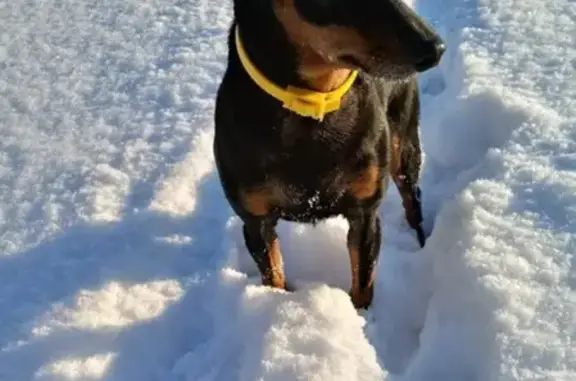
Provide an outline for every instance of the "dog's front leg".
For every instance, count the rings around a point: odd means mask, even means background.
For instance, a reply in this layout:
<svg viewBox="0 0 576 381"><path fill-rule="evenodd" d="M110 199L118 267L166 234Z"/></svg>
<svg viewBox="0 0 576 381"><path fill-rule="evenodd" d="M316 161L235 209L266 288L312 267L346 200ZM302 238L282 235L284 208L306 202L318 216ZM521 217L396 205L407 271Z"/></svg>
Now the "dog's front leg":
<svg viewBox="0 0 576 381"><path fill-rule="evenodd" d="M277 220L267 217L251 217L244 220L243 232L246 246L252 257L257 265L262 278L262 282L264 285L277 288L286 289L286 285L283 268L282 258L280 250L278 237L275 228Z"/></svg>
<svg viewBox="0 0 576 381"><path fill-rule="evenodd" d="M403 140L395 136L393 137L391 174L400 194L405 212L406 219L411 228L416 231L418 241L421 247L424 247L426 239L422 225L423 219L422 214L421 191L418 185L419 175L421 163L421 149L417 130L414 127Z"/></svg>
<svg viewBox="0 0 576 381"><path fill-rule="evenodd" d="M421 247L425 246L426 238L422 225L423 220L422 213L421 191L419 185L419 179L422 161L422 151L419 133L420 103L418 89L415 81L403 88L389 104L389 124L391 128L390 160L390 174L401 196L406 219L410 227L416 231L417 238Z"/></svg>
<svg viewBox="0 0 576 381"><path fill-rule="evenodd" d="M347 217L349 224L349 228L347 242L349 252L352 278L352 283L350 294L352 302L356 308L368 308L372 302L373 294L375 269L379 254L381 243L381 238L380 219L375 208L361 209L353 215Z"/></svg>

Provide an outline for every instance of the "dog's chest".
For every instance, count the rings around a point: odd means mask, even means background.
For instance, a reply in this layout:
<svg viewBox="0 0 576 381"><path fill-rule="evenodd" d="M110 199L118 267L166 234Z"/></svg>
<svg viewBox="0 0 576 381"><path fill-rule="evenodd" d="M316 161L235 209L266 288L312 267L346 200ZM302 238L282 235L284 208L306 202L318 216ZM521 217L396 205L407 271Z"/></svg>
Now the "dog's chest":
<svg viewBox="0 0 576 381"><path fill-rule="evenodd" d="M333 215L338 214L344 193L343 189L338 187L323 187L319 184L317 187L303 186L300 184L291 183L276 179L271 185L274 189L275 198L273 201L273 205L281 217L288 220L308 222L322 219Z"/></svg>
<svg viewBox="0 0 576 381"><path fill-rule="evenodd" d="M310 221L317 220L341 213L347 198L354 197L367 198L373 195L379 186L382 153L380 149L385 130L382 120L371 115L360 117L356 114L354 118L339 120L330 120L323 126L287 121L278 132L280 137L278 146L268 152L262 168L266 175L266 182L262 185L269 189L269 193L273 195L273 203L285 219L301 221Z"/></svg>
<svg viewBox="0 0 576 381"><path fill-rule="evenodd" d="M374 168L379 168L377 162L368 159L365 165L337 165L330 170L320 166L310 164L299 169L293 168L289 171L270 171L266 176L267 180L258 187L267 197L272 208L276 210L281 217L288 220L306 222L312 222L343 213L348 203L356 198L370 198L378 191L380 175Z"/></svg>

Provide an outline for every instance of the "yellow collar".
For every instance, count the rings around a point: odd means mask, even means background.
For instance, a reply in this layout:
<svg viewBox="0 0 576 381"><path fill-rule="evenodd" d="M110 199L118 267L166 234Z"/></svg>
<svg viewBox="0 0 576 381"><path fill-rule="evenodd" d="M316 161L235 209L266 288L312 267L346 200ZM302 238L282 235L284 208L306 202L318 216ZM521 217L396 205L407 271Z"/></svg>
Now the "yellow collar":
<svg viewBox="0 0 576 381"><path fill-rule="evenodd" d="M349 77L340 88L326 93L320 92L289 86L285 89L268 80L252 63L248 57L242 44L239 37L238 27L235 28L235 42L240 60L244 68L251 78L259 87L270 95L283 103L283 107L292 111L302 116L309 117L322 121L325 115L340 108L342 98L347 92L353 84L358 74L355 70Z"/></svg>

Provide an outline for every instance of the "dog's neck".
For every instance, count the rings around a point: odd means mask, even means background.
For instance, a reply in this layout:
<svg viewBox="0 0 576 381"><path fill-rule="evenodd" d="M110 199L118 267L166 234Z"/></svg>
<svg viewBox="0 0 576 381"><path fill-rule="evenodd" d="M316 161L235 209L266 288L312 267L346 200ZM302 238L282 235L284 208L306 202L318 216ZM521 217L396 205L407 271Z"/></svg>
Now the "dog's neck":
<svg viewBox="0 0 576 381"><path fill-rule="evenodd" d="M247 10L237 9L235 24L239 26L243 45L250 60L269 80L282 87L293 86L323 92L331 91L341 86L351 74L351 70L336 67L327 63L319 56L311 52L298 52L295 47L289 40L284 28L277 20L274 14L263 14L262 9L257 13Z"/></svg>
<svg viewBox="0 0 576 381"><path fill-rule="evenodd" d="M321 92L328 92L339 88L348 78L351 74L352 70L345 68L338 67L328 63L322 58L313 52L309 51L305 51L300 57L298 72L299 77L305 82L307 86L313 90Z"/></svg>

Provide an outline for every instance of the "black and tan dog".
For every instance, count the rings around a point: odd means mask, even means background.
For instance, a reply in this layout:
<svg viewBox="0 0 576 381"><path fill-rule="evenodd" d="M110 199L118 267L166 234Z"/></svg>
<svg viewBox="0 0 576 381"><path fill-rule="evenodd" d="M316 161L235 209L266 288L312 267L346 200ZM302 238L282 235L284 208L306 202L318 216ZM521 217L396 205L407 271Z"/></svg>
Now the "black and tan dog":
<svg viewBox="0 0 576 381"><path fill-rule="evenodd" d="M357 308L367 307L372 303L374 274L381 242L380 222L378 209L391 177L399 189L408 223L416 231L420 245L425 245L418 183L421 161L419 134L419 97L415 75L437 65L445 49L439 35L400 0L234 0L235 19L230 30L228 66L218 91L216 103L214 152L221 183L229 203L242 220L245 243L260 271L263 284L287 289L276 229L278 219L312 223L337 215L344 216L349 223L348 241L352 275L351 300Z"/></svg>

